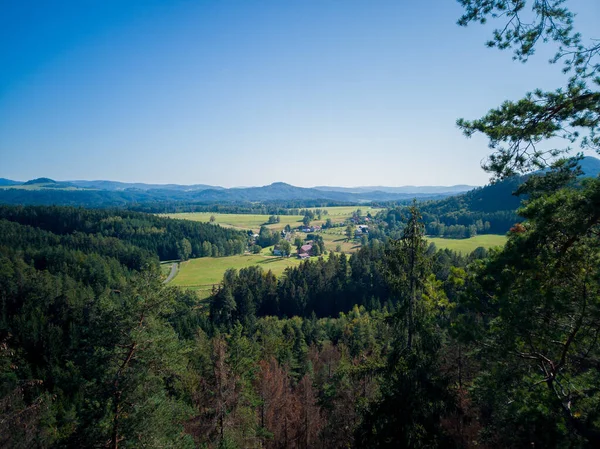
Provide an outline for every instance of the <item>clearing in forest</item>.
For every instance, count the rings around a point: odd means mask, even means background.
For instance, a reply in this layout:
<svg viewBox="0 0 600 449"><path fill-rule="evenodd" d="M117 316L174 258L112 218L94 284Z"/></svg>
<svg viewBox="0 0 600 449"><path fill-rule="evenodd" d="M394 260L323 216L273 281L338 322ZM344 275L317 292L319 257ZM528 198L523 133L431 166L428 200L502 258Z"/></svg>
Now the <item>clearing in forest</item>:
<svg viewBox="0 0 600 449"><path fill-rule="evenodd" d="M461 253L465 255L470 253L479 247L483 247L487 249L498 246L503 246L506 241L506 236L502 235L488 234L480 235L465 239L452 239L427 237L428 241L435 244L438 249L449 249Z"/></svg>

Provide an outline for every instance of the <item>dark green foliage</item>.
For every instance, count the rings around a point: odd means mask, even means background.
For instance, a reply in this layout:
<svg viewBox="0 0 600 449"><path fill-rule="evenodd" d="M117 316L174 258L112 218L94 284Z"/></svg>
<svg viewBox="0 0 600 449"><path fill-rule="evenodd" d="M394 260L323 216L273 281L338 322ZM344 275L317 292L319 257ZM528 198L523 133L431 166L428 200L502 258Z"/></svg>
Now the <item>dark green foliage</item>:
<svg viewBox="0 0 600 449"><path fill-rule="evenodd" d="M487 46L514 50L515 58L524 62L533 55L537 45L551 40L559 44L552 63L563 62L563 73L571 74L563 87L552 91L537 90L516 101L507 101L478 120L459 120L458 124L468 137L479 131L487 135L493 152L485 166L497 179L553 167L547 175L530 177L518 190L530 196L519 213L526 221L513 227L506 247L480 263L466 293L461 295L462 329L481 364L481 370L473 380L472 396L479 408L482 442L503 447L596 447L600 445L598 357L599 307L598 261L600 250L598 235L600 182L598 178L576 181L571 169L579 161L555 159L571 150L570 145L578 143L582 149L599 150L600 101L598 71L600 67L600 46L592 39L589 45L573 27L574 14L564 6L565 1L460 0L466 11L458 23L484 22L489 18L502 21ZM524 21L528 5L533 13ZM565 147L556 146L559 139L565 140Z"/></svg>
<svg viewBox="0 0 600 449"><path fill-rule="evenodd" d="M98 238L111 238L120 240L158 256L160 260L170 260L177 259L181 256L196 257L210 256L203 247L203 243L207 242L216 247L221 256L243 253L246 247L246 238L243 233L213 225L182 220L176 220L135 212L119 210L94 210L78 208L49 206L30 206L26 207L14 206L0 206L0 218L25 225L39 228L61 236L70 235L79 235L84 239L91 235Z"/></svg>
<svg viewBox="0 0 600 449"><path fill-rule="evenodd" d="M261 226L256 244L263 248L277 244L281 238L280 232L275 230L272 231L265 226Z"/></svg>
<svg viewBox="0 0 600 449"><path fill-rule="evenodd" d="M374 300L380 304L390 301L389 290L381 269L383 246L366 246L349 258L344 254L330 253L327 259L320 258L314 261L304 261L297 267L288 268L283 276L278 281L270 271L265 273L260 267L249 267L238 271L228 270L224 276L220 289L211 299L212 318L219 324L231 324L237 320L243 323L251 317L271 315L282 317L300 316L309 318L313 313L320 317L333 316L352 309L355 304L369 306Z"/></svg>
<svg viewBox="0 0 600 449"><path fill-rule="evenodd" d="M119 440L122 447L133 446L142 433L146 447L161 447L169 440L184 448L186 439L181 433L181 421L189 411L168 386L185 368L180 351L181 343L170 322L183 330L193 315L186 311L186 321L174 314L183 304L174 304L175 292L164 290L152 270L142 274L124 265L117 259L94 252L95 248L84 244L73 250L77 242L66 238L64 246L48 246L52 240L60 243L62 238L41 230L10 223L12 227L26 228L18 242L4 242L0 259L0 340L5 350L0 363L2 382L1 401L9 407L1 410L3 420L14 415L14 426L6 430L12 439L30 447L50 447L66 445L74 447L92 447ZM126 249L127 243L118 242Z"/></svg>
<svg viewBox="0 0 600 449"><path fill-rule="evenodd" d="M579 436L595 444L600 443L598 372L595 365L600 348L596 338L600 324L600 312L598 275L600 245L596 234L600 217L600 180L584 180L582 189L564 188L531 201L520 213L529 220L521 229L515 229L504 251L494 255L480 270L471 296L463 303L479 317L480 348L487 372L477 380L475 391L478 399L487 403L493 418L487 425L504 427L515 425L514 419L530 422L521 434L510 436L515 441L537 441L541 445L575 444ZM501 392L492 392L491 385L500 382L506 387ZM535 410L546 410L541 415Z"/></svg>
<svg viewBox="0 0 600 449"><path fill-rule="evenodd" d="M442 330L436 323L436 310L443 295L435 292L437 283L432 283L431 260L427 253L427 245L423 237L423 227L418 209L413 205L410 209L410 216L401 240L394 242L386 252L386 274L394 294L401 296L399 308L393 318L394 328L393 341L381 385L381 399L373 404L358 432L359 447L404 447L408 448L451 447L451 442L442 428L441 418L449 412L453 402L448 377L441 372L441 355ZM426 283L431 287L427 291Z"/></svg>

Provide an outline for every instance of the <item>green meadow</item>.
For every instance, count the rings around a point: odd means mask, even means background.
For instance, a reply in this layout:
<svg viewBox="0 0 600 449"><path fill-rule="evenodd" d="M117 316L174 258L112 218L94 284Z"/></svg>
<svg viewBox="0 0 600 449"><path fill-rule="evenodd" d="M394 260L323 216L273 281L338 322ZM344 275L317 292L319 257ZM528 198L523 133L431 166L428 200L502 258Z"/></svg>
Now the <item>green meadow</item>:
<svg viewBox="0 0 600 449"><path fill-rule="evenodd" d="M333 251L335 252L338 245L341 246L341 252L348 253L357 251L360 247L360 242L354 241L355 240L346 241L345 231L345 227L335 227L337 228L327 229L320 233L322 237L327 251Z"/></svg>
<svg viewBox="0 0 600 449"><path fill-rule="evenodd" d="M328 215L324 216L324 218L331 218L333 222L339 222L351 217L354 212L358 209L360 209L364 217L370 212L374 216L380 209L368 206L362 206L356 205L354 206L345 206L323 207L320 209L328 211ZM315 210L318 208L308 208L311 210Z"/></svg>
<svg viewBox="0 0 600 449"><path fill-rule="evenodd" d="M269 229L278 230L283 230L288 223L292 227L297 227L302 224L303 215L280 215L280 223L267 225L269 215L249 214L236 214L208 213L202 212L200 213L183 213L165 214L162 216L178 219L183 219L202 222L210 222L210 217L214 216L215 220L214 223L226 227L242 230L247 230L251 229L257 233L262 225L266 225Z"/></svg>
<svg viewBox="0 0 600 449"><path fill-rule="evenodd" d="M486 234L488 235L479 235L466 239L452 239L427 237L428 241L435 244L438 249L449 249L463 254L467 254L479 247L489 248L504 245L506 241L506 236L502 235Z"/></svg>
<svg viewBox="0 0 600 449"><path fill-rule="evenodd" d="M215 219L214 223L224 226L240 230L251 230L258 232L262 225L266 225L269 229L278 230L283 230L288 223L293 228L302 225L303 215L280 215L280 222L278 223L267 225L269 215L253 214L228 214L220 213L200 212L198 213L184 213L160 214L171 218L182 219L203 222L209 222L212 215ZM327 210L328 215L322 215L321 220L315 220L310 223L314 225L321 225L325 222L327 218L331 218L333 223L341 223L351 217L353 213L359 208L364 216L370 211L373 215L377 213L377 209L371 207L349 206L340 206L336 207L325 207L320 209ZM314 210L317 208L309 208Z"/></svg>
<svg viewBox="0 0 600 449"><path fill-rule="evenodd" d="M299 265L300 260L294 257L287 258L259 255L238 255L234 256L216 258L208 257L194 259L181 263L179 267L179 272L170 284L192 289L198 291L201 297L208 297L213 286L220 283L226 270L231 268L240 270L239 269L257 265L261 267L265 272L270 270L277 276L281 275L287 267Z"/></svg>

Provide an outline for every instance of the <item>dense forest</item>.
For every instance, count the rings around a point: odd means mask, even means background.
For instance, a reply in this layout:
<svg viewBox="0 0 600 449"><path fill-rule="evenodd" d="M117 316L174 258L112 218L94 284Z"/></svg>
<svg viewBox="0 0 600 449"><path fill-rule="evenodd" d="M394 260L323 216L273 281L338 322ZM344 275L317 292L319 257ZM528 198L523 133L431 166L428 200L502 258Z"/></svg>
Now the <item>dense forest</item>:
<svg viewBox="0 0 600 449"><path fill-rule="evenodd" d="M148 230L147 224L175 223L173 229L183 232L176 221L136 213L65 208L2 208L0 248L1 317L0 326L0 434L2 447L512 447L584 447L597 444L598 369L599 287L596 199L600 181L590 178L576 187L563 185L549 194L535 194L520 212L526 221L512 230L506 249L463 256L436 249L424 241L425 226L419 209L412 206L400 239L369 243L352 256L331 255L290 268L281 278L256 267L228 271L210 299L201 302L194 293L163 285L157 270L157 248L131 236L130 226ZM560 170L539 182L552 186L566 174Z"/></svg>
<svg viewBox="0 0 600 449"><path fill-rule="evenodd" d="M186 259L191 257L224 256L243 253L247 245L247 237L244 233L204 223L170 219L131 211L107 209L103 210L53 206L0 206L0 220L6 220L26 226L32 226L60 236L69 235L91 235L97 238L113 238L150 252L161 260Z"/></svg>

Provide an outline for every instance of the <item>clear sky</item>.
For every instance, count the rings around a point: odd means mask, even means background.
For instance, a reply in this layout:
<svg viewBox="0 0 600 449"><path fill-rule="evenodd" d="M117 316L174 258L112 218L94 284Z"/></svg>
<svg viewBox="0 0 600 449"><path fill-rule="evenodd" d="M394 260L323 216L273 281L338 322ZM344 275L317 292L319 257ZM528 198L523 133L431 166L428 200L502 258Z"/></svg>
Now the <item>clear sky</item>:
<svg viewBox="0 0 600 449"><path fill-rule="evenodd" d="M59 180L90 179L182 184L201 183L226 186L264 185L278 180L301 186L326 185L423 185L484 184L489 177L479 167L489 151L484 137L465 139L455 125L457 117L476 118L506 99L516 99L536 87L553 88L564 84L559 66L548 66L551 48L543 49L526 65L511 61L511 53L484 48L492 28L477 26L462 28L455 24L462 10L454 0L213 0L209 1L101 0L0 0L0 177L22 180L45 176ZM577 15L576 27L586 35L596 34L600 16L599 0L575 0L568 2Z"/></svg>

